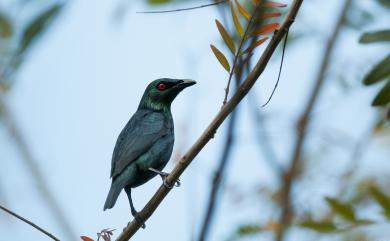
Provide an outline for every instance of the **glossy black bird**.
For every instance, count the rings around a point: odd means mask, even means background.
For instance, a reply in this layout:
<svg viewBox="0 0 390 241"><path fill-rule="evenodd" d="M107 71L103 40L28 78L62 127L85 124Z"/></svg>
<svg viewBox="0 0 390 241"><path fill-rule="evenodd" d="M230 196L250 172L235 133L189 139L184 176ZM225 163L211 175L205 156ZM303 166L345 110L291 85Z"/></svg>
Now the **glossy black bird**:
<svg viewBox="0 0 390 241"><path fill-rule="evenodd" d="M124 189L128 197L132 215L136 218L138 217L131 198L131 189L143 184L158 174L162 176L166 185L165 178L168 174L160 171L165 167L171 156L174 143L174 126L171 111L171 103L180 92L185 88L194 85L196 81L163 78L155 80L148 85L143 95L137 110L123 129L118 138L113 152L111 172L112 184L104 206L104 210L109 209L113 207L122 189Z"/></svg>

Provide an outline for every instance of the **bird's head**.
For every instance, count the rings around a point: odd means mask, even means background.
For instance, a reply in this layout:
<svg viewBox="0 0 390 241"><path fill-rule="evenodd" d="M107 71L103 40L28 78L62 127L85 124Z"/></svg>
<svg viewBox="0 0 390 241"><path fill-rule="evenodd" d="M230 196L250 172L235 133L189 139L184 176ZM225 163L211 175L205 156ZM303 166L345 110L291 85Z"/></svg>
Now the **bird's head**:
<svg viewBox="0 0 390 241"><path fill-rule="evenodd" d="M196 82L192 80L184 79L176 79L163 78L152 81L147 87L144 93L141 101L139 107L139 109L145 108L157 110L169 109L172 102L175 98L181 91L187 87L194 85Z"/></svg>

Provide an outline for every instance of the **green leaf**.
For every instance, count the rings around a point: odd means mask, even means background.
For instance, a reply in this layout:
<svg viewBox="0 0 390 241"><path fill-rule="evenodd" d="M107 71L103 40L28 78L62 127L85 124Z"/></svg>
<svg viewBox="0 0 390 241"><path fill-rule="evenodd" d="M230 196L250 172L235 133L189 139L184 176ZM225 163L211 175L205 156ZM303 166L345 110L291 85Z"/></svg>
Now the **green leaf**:
<svg viewBox="0 0 390 241"><path fill-rule="evenodd" d="M385 86L381 89L379 93L377 94L372 103L373 106L383 106L389 103L390 101L390 79L389 79Z"/></svg>
<svg viewBox="0 0 390 241"><path fill-rule="evenodd" d="M231 1L229 1L229 5L231 10L233 21L234 24L238 33L239 33L240 37L243 37L244 33L244 31L240 22L237 16L237 14Z"/></svg>
<svg viewBox="0 0 390 241"><path fill-rule="evenodd" d="M382 208L387 219L390 220L390 197L388 196L384 193L378 188L374 186L370 188L370 193L372 196L376 201Z"/></svg>
<svg viewBox="0 0 390 241"><path fill-rule="evenodd" d="M239 12L243 17L249 21L251 17L251 14L240 4L238 0L235 0L235 2L237 6Z"/></svg>
<svg viewBox="0 0 390 241"><path fill-rule="evenodd" d="M306 221L302 223L299 225L305 228L311 229L321 233L328 233L337 231L337 227L336 226L333 222L329 221L322 221L318 222L314 221Z"/></svg>
<svg viewBox="0 0 390 241"><path fill-rule="evenodd" d="M378 0L379 3L384 7L390 8L390 0Z"/></svg>
<svg viewBox="0 0 390 241"><path fill-rule="evenodd" d="M224 41L232 53L234 56L236 51L235 45L233 40L229 35L226 30L220 22L216 19L215 21L218 29Z"/></svg>
<svg viewBox="0 0 390 241"><path fill-rule="evenodd" d="M366 43L385 42L389 42L390 44L390 30L381 30L383 31L368 32L363 34L360 39L359 42L360 43Z"/></svg>
<svg viewBox="0 0 390 241"><path fill-rule="evenodd" d="M13 32L13 29L11 23L6 16L2 15L0 15L0 37L4 38L8 38L8 37L12 36Z"/></svg>
<svg viewBox="0 0 390 241"><path fill-rule="evenodd" d="M21 53L25 51L33 42L43 31L48 23L58 14L63 5L61 4L55 4L41 14L28 25L24 31L20 45L20 49L19 49Z"/></svg>
<svg viewBox="0 0 390 241"><path fill-rule="evenodd" d="M262 231L262 229L259 225L253 224L248 224L250 225L245 225L238 228L237 233L241 236L251 235L256 234Z"/></svg>
<svg viewBox="0 0 390 241"><path fill-rule="evenodd" d="M328 204L332 209L332 210L346 220L351 221L356 221L354 210L351 204L345 203L343 203L336 199L327 197L326 200Z"/></svg>
<svg viewBox="0 0 390 241"><path fill-rule="evenodd" d="M225 69L228 72L230 72L230 66L228 61L222 52L215 47L215 46L211 44L210 46L214 54L220 63Z"/></svg>
<svg viewBox="0 0 390 241"><path fill-rule="evenodd" d="M370 85L382 80L388 77L390 77L390 53L386 58L379 62L367 75L362 82L366 85Z"/></svg>

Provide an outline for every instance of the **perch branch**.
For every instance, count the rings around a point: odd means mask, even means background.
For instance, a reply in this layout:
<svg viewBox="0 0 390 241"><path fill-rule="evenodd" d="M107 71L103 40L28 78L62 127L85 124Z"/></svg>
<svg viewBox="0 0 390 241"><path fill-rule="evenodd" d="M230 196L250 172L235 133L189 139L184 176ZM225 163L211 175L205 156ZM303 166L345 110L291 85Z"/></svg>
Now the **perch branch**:
<svg viewBox="0 0 390 241"><path fill-rule="evenodd" d="M199 138L179 161L173 170L167 178L168 184L173 183L177 180L184 171L196 156L203 148L214 136L218 128L227 117L247 94L266 67L277 46L283 38L294 21L303 0L294 0L291 8L285 20L281 26L280 30L276 32L257 63L254 68L249 74L243 83L238 89L236 93L221 109L210 124L205 130ZM139 213L139 221L134 220L127 226L117 239L117 241L122 241L129 240L139 229L142 225L154 212L165 197L166 197L170 190L163 185L160 186L160 187L151 199Z"/></svg>

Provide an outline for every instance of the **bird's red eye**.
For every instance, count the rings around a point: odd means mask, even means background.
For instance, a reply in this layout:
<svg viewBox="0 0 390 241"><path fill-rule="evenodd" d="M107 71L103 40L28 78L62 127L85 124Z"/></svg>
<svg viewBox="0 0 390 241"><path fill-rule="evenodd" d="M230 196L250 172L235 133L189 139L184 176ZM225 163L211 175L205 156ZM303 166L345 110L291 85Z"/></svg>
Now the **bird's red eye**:
<svg viewBox="0 0 390 241"><path fill-rule="evenodd" d="M166 85L164 83L160 83L160 85L159 83L157 87L158 89L159 90L165 90L166 89Z"/></svg>

